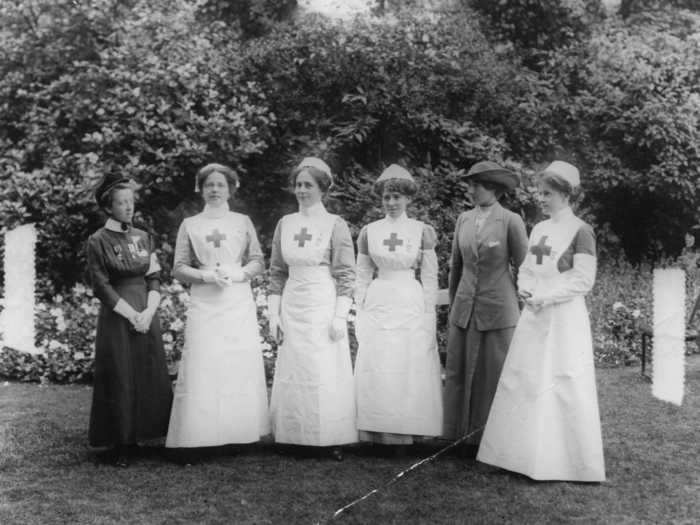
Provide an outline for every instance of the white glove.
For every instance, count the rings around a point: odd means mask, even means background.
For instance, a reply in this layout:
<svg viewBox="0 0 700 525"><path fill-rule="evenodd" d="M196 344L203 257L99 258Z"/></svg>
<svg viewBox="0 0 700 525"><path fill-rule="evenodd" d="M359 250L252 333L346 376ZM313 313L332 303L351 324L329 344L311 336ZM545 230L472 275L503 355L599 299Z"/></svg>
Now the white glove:
<svg viewBox="0 0 700 525"><path fill-rule="evenodd" d="M346 336L347 332L347 323L346 319L338 317L334 317L331 323L329 334L331 341L340 341Z"/></svg>
<svg viewBox="0 0 700 525"><path fill-rule="evenodd" d="M356 277L354 291L355 302L359 308L363 308L367 291L374 274L374 265L370 256L359 252L357 256L356 273Z"/></svg>
<svg viewBox="0 0 700 525"><path fill-rule="evenodd" d="M116 313L128 320L131 324L135 326L138 315L139 315L137 311L123 299L121 297L115 305L113 309Z"/></svg>
<svg viewBox="0 0 700 525"><path fill-rule="evenodd" d="M134 326L138 332L145 333L149 330L154 316L160 303L160 293L154 290L148 292L146 309L136 315Z"/></svg>
<svg viewBox="0 0 700 525"><path fill-rule="evenodd" d="M231 270L229 274L229 279L233 282L243 282L247 280L247 276L244 270L240 267L236 267Z"/></svg>
<svg viewBox="0 0 700 525"><path fill-rule="evenodd" d="M336 300L335 314L330 326L329 333L330 339L333 341L338 341L343 339L347 334L347 319L350 308L352 304L352 300L350 297L338 296Z"/></svg>
<svg viewBox="0 0 700 525"><path fill-rule="evenodd" d="M525 299L526 304L537 310L540 308L563 302L568 301L578 296L584 296L591 290L595 281L596 269L597 262L594 256L586 254L575 254L573 267L559 275L560 278L557 284L543 291L537 291L530 297Z"/></svg>
<svg viewBox="0 0 700 525"><path fill-rule="evenodd" d="M215 272L218 276L229 284L236 282L242 282L247 279L244 270L239 266L232 266L223 264L217 266Z"/></svg>
<svg viewBox="0 0 700 525"><path fill-rule="evenodd" d="M283 333L280 316L281 295L268 295L267 299L268 303L269 332L275 342L279 343L282 339Z"/></svg>
<svg viewBox="0 0 700 525"><path fill-rule="evenodd" d="M428 250L423 250L420 268L420 277L423 289L424 301L424 311L427 313L434 313L437 298L438 282L437 276L438 274L438 260L433 248Z"/></svg>
<svg viewBox="0 0 700 525"><path fill-rule="evenodd" d="M215 271L211 270L199 270L201 278L204 283L215 283L217 275Z"/></svg>

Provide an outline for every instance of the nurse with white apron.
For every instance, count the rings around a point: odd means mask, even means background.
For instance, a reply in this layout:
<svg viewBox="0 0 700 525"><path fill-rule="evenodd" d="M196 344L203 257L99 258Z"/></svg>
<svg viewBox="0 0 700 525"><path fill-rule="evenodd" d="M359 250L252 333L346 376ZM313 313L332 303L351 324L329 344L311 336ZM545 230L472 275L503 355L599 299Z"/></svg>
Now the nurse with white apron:
<svg viewBox="0 0 700 525"><path fill-rule="evenodd" d="M342 460L341 445L357 442L354 384L347 334L347 317L350 309L355 278L354 247L348 226L343 219L326 211L321 199L332 183L331 169L321 159L305 158L292 173L291 182L299 204L299 212L284 216L278 223L274 233L271 259L268 304L271 334L281 340L277 358L270 405L273 435L277 443L331 448L331 455L337 460Z"/></svg>
<svg viewBox="0 0 700 525"><path fill-rule="evenodd" d="M570 194L579 184L579 172L573 165L555 160L542 174L539 191L543 210L551 218L535 225L530 236L529 252L519 271L518 287L526 305L513 336L477 456L479 461L524 474L536 480L557 480L599 482L606 480L591 335L585 296L593 287L596 271L595 239L591 227L574 215L569 205Z"/></svg>
<svg viewBox="0 0 700 525"><path fill-rule="evenodd" d="M229 211L228 200L238 185L238 176L228 167L212 163L201 169L197 176L197 191L201 191L205 204L203 212L184 220L179 230L175 249L174 276L181 281L191 284L183 353L179 368L166 443L166 447L183 449L255 442L270 432L266 382L255 305L249 281L263 270L263 256L254 227L248 216Z"/></svg>
<svg viewBox="0 0 700 525"><path fill-rule="evenodd" d="M361 441L395 446L396 455L403 455L405 446L414 443L414 436L438 436L442 433L443 413L439 355L437 351L435 306L437 290L437 258L435 253L436 235L433 228L420 221L406 217L406 208L418 187L408 171L397 165L390 165L375 183L374 191L381 197L386 217L371 223L361 230L358 240L357 277L355 295L358 311L356 325L358 348L355 371L359 437ZM415 278L418 269L421 281Z"/></svg>

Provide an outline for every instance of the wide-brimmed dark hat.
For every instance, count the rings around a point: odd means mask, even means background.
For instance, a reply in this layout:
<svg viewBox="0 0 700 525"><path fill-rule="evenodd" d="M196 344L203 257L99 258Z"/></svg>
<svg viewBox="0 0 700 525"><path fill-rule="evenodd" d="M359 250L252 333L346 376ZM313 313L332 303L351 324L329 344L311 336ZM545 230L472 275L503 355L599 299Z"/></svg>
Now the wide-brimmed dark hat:
<svg viewBox="0 0 700 525"><path fill-rule="evenodd" d="M132 179L116 173L109 173L103 176L103 177L97 185L94 192L96 201L97 201L98 205L102 205L102 200L105 194L119 184L132 184Z"/></svg>
<svg viewBox="0 0 700 525"><path fill-rule="evenodd" d="M500 185L509 191L517 187L520 182L519 175L490 161L482 161L475 164L470 168L465 177L470 178L484 182L488 182Z"/></svg>

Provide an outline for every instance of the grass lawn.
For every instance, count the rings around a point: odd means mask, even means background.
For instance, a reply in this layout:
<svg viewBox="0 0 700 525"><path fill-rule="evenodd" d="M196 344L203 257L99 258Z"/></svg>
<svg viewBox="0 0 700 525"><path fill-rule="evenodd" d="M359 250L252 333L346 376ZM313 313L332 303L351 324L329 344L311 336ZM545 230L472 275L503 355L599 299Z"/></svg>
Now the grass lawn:
<svg viewBox="0 0 700 525"><path fill-rule="evenodd" d="M89 523L312 523L328 520L336 509L384 482L429 451L423 450L405 459L377 458L360 446L347 452L345 462L278 455L269 443L257 446L236 455L223 455L196 465L183 467L163 460L157 451L146 453L126 470L96 463L85 442L91 387L79 386L39 386L34 384L0 383L0 524ZM640 379L638 368L606 369L597 370L608 481L599 485L568 483L539 483L471 461L446 456L413 472L387 490L363 502L335 522L346 523L700 523L700 355L688 359L686 400L681 408L652 399L650 384Z"/></svg>

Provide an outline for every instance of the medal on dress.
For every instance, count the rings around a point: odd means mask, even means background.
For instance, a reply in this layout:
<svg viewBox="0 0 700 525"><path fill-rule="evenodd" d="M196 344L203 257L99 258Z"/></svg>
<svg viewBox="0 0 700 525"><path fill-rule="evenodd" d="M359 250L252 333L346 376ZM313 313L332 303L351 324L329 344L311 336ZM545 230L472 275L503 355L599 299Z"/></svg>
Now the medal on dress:
<svg viewBox="0 0 700 525"><path fill-rule="evenodd" d="M148 257L148 252L142 244L142 238L137 235L132 235L131 238L132 242L128 243L128 247L131 254L134 259L138 256L139 257Z"/></svg>

